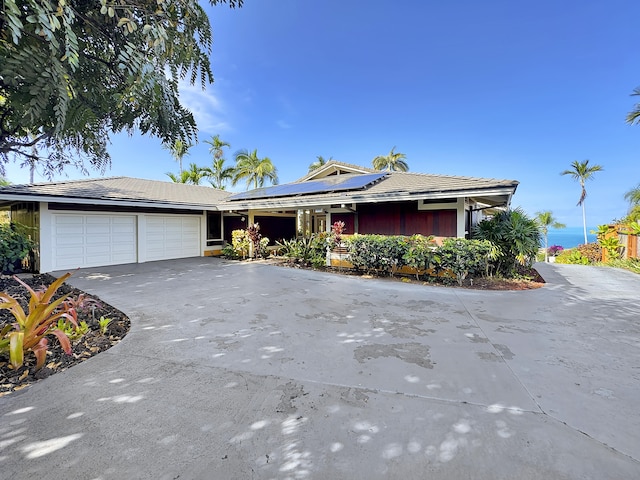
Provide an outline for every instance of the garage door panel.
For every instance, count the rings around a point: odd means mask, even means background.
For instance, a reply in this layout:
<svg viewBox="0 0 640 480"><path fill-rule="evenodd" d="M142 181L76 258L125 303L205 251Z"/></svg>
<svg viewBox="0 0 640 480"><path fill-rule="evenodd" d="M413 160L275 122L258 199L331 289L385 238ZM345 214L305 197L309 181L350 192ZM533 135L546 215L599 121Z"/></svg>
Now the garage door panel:
<svg viewBox="0 0 640 480"><path fill-rule="evenodd" d="M146 252L146 260L150 261L177 258L195 257L200 255L200 217L188 216L146 216L146 235L144 241Z"/></svg>
<svg viewBox="0 0 640 480"><path fill-rule="evenodd" d="M53 216L53 261L54 269L64 269L99 266L137 262L136 217L132 215L108 215L78 213L58 214Z"/></svg>

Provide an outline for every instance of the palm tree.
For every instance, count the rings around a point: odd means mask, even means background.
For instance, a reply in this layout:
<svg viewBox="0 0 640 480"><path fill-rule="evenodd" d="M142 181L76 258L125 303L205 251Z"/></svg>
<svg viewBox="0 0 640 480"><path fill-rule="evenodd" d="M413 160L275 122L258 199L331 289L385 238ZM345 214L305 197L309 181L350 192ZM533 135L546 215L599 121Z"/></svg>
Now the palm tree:
<svg viewBox="0 0 640 480"><path fill-rule="evenodd" d="M201 170L205 177L209 179L209 181L214 188L225 189L227 180L232 180L234 175L234 167L224 167L225 161L223 147L230 147L229 143L220 139L220 135L214 135L211 139L204 142L210 145L209 152L213 157L212 167L203 167Z"/></svg>
<svg viewBox="0 0 640 480"><path fill-rule="evenodd" d="M548 232L549 228L559 229L567 227L566 225L559 222L554 218L551 211L542 211L540 212L536 212L536 220L544 237L545 261L546 263L548 260Z"/></svg>
<svg viewBox="0 0 640 480"><path fill-rule="evenodd" d="M226 187L226 182L229 180L233 180L235 172L234 167L225 167L224 163L226 161L223 157L218 159L214 159L211 167L203 167L201 171L205 177L209 179L212 187L224 190Z"/></svg>
<svg viewBox="0 0 640 480"><path fill-rule="evenodd" d="M309 165L308 172L311 172L325 165L328 161L332 161L334 157L330 157L329 160L325 160L320 154L318 157L317 155L317 160Z"/></svg>
<svg viewBox="0 0 640 480"><path fill-rule="evenodd" d="M268 157L259 158L255 149L251 152L244 150L238 151L235 155L236 166L232 183L234 186L242 179L246 179L247 190L252 183L255 188L263 187L266 180L268 180L274 185L278 184L277 169Z"/></svg>
<svg viewBox="0 0 640 480"><path fill-rule="evenodd" d="M640 205L640 184L637 185L639 186L634 187L624 194L624 198L630 203L632 207L636 205Z"/></svg>
<svg viewBox="0 0 640 480"><path fill-rule="evenodd" d="M640 103L635 105L633 110L628 114L626 118L626 122L632 125L640 123ZM640 96L640 87L633 90L632 96Z"/></svg>
<svg viewBox="0 0 640 480"><path fill-rule="evenodd" d="M202 168L197 166L195 163L191 163L188 170L184 170L180 172L180 174L176 175L172 173L165 173L174 183L182 183L187 184L200 185L201 180L207 176L202 172Z"/></svg>
<svg viewBox="0 0 640 480"><path fill-rule="evenodd" d="M182 163L182 159L189 154L188 150L192 145L186 143L180 139L176 139L173 144L163 144L163 147L168 150L169 150L174 159L179 163L179 170L181 176L183 170Z"/></svg>
<svg viewBox="0 0 640 480"><path fill-rule="evenodd" d="M204 142L210 145L209 152L213 156L214 160L218 160L224 158L224 153L222 149L224 147L230 147L230 144L228 142L221 140L219 135L214 135L211 139Z"/></svg>
<svg viewBox="0 0 640 480"><path fill-rule="evenodd" d="M380 170L395 171L406 172L410 169L406 160L406 155L398 152L394 152L396 147L394 146L391 150L388 155L383 155L377 156L372 160L373 168L376 170Z"/></svg>
<svg viewBox="0 0 640 480"><path fill-rule="evenodd" d="M587 194L585 184L587 180L592 179L595 173L604 169L601 165L595 165L589 166L589 160L582 161L584 162L574 161L571 163L572 168L561 172L561 175L568 175L580 183L581 189L581 195L577 205L582 207L584 238L585 244L589 243L587 237L586 220L585 201Z"/></svg>

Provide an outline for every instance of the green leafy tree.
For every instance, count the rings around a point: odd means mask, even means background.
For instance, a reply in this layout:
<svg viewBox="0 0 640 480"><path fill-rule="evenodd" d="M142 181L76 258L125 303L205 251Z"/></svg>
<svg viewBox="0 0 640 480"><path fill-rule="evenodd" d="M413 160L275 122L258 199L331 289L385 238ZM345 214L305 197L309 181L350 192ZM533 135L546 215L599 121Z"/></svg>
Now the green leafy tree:
<svg viewBox="0 0 640 480"><path fill-rule="evenodd" d="M323 156L319 155L315 158L317 158L317 160L311 163L308 168L308 172L311 172L320 168L326 164L329 161L333 160L333 157L330 157L329 160L325 160Z"/></svg>
<svg viewBox="0 0 640 480"><path fill-rule="evenodd" d="M632 205L630 206L640 205L640 184L637 184L639 185L631 189L624 194L624 198Z"/></svg>
<svg viewBox="0 0 640 480"><path fill-rule="evenodd" d="M11 182L7 179L5 177L1 177L0 175L0 186L6 186L11 185Z"/></svg>
<svg viewBox="0 0 640 480"><path fill-rule="evenodd" d="M581 187L581 194L577 206L582 206L583 225L584 237L584 244L588 243L587 235L585 201L587 194L585 186L586 181L592 179L595 173L604 169L601 165L589 165L589 160L582 161L584 162L573 161L571 165L572 168L561 172L561 175L567 175L578 181Z"/></svg>
<svg viewBox="0 0 640 480"><path fill-rule="evenodd" d="M410 169L406 160L406 155L402 153L394 151L396 147L394 146L391 150L388 155L384 155L376 156L372 161L373 168L376 170L380 170L395 171L406 172Z"/></svg>
<svg viewBox="0 0 640 480"><path fill-rule="evenodd" d="M232 181L234 174L234 167L225 167L225 161L223 147L230 147L230 144L220 139L219 135L214 135L211 139L204 142L210 145L209 152L213 157L212 166L202 168L202 171L213 187L220 189L225 189L227 181Z"/></svg>
<svg viewBox="0 0 640 480"><path fill-rule="evenodd" d="M263 187L267 180L275 186L278 182L277 170L269 157L259 158L255 148L253 151L241 150L235 154L236 165L232 184L235 185L241 180L246 180L246 188L248 189L253 183L253 188Z"/></svg>
<svg viewBox="0 0 640 480"><path fill-rule="evenodd" d="M178 175L171 173L170 172L166 174L174 183L180 183L196 185L200 185L202 179L206 178L206 175L202 172L202 168L197 166L195 163L190 163L189 169L181 171Z"/></svg>
<svg viewBox="0 0 640 480"><path fill-rule="evenodd" d="M0 174L11 157L25 164L30 161L42 166L46 175L72 165L84 166L86 162L102 170L111 163L107 148L111 133L138 131L158 137L163 143L170 144L177 138L187 143L196 138L196 125L192 113L179 102L178 81L199 82L203 88L213 81L209 57L212 41L211 25L204 9L196 0L130 0L126 2L68 0L55 2L32 0L6 0L0 10ZM227 4L232 7L242 6L242 0L208 0L212 5Z"/></svg>
<svg viewBox="0 0 640 480"><path fill-rule="evenodd" d="M552 211L541 211L536 213L536 217L535 219L539 226L541 231L544 238L545 261L548 261L548 232L549 228L559 229L567 227L566 225L559 222L554 217Z"/></svg>

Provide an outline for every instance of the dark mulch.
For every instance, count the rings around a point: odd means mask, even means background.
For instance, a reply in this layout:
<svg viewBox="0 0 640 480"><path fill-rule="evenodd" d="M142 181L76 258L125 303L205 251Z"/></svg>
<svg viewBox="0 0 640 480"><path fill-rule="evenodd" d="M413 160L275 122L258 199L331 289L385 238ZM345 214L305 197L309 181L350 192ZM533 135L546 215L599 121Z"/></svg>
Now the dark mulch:
<svg viewBox="0 0 640 480"><path fill-rule="evenodd" d="M94 310L78 311L78 322L85 321L89 327L89 332L81 338L72 343L72 355L67 355L61 348L56 337L52 335L48 336L49 343L47 353L47 359L44 367L38 371L35 370L35 356L29 352L25 356L25 365L15 370L10 368L8 354L0 353L0 396L19 390L39 380L66 369L110 348L121 340L128 332L130 328L130 321L123 313L102 301L98 297L92 296L99 303ZM6 276L0 276L0 291L7 293L19 301L26 313L30 296L29 292L12 277ZM21 279L35 290L51 284L56 279L47 273L41 275L25 276ZM60 288L54 298L58 298L62 295L69 294L75 298L83 292L64 283ZM0 309L0 330L6 325L16 322L13 316L7 309ZM98 320L102 317L113 319L103 335L100 331Z"/></svg>
<svg viewBox="0 0 640 480"><path fill-rule="evenodd" d="M400 275L392 276L377 276L353 269L332 267L320 267L316 268L283 258L271 258L263 262L286 267L293 268L311 269L343 275L356 276L363 278L376 278L415 284L482 290L497 290L501 291L510 290L528 290L540 288L546 283L536 269L521 267L517 273L517 278L504 278L500 276L467 278L460 287L454 279L432 278L419 280L414 276Z"/></svg>

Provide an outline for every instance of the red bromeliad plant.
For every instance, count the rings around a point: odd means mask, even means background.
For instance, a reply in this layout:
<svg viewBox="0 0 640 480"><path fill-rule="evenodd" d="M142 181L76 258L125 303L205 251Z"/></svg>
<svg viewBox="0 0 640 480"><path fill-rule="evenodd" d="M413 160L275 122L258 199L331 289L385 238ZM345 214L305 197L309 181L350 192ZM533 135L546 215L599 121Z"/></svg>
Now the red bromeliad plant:
<svg viewBox="0 0 640 480"><path fill-rule="evenodd" d="M7 326L0 332L0 353L9 352L10 363L13 368L19 368L24 362L24 352L33 351L36 358L36 370L40 369L45 363L48 342L47 335L53 334L57 337L64 352L71 355L71 343L66 334L57 327L58 320L63 318L69 321L77 327L77 314L74 308L64 303L68 296L66 295L52 301L54 294L72 273L67 273L55 281L45 291L36 291L18 278L14 277L16 281L25 287L31 294L27 315L17 300L4 292L0 292L0 309L9 309L17 321Z"/></svg>

